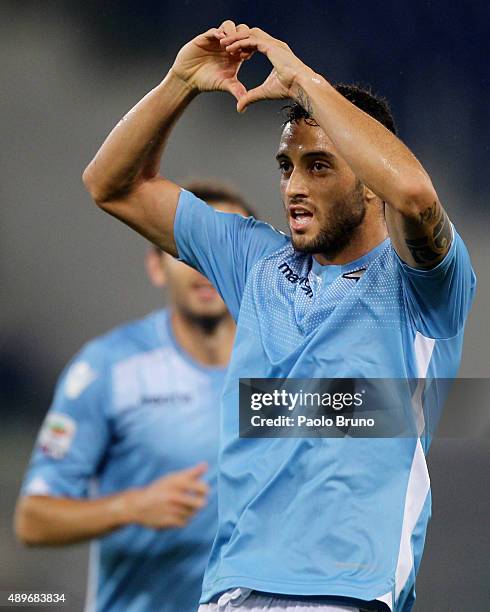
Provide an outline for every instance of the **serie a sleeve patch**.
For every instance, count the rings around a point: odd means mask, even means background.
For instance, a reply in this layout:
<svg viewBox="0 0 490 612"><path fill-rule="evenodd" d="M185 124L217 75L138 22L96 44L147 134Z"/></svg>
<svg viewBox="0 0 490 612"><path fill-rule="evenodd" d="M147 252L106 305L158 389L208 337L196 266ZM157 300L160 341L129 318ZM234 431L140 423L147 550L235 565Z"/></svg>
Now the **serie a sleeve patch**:
<svg viewBox="0 0 490 612"><path fill-rule="evenodd" d="M47 416L41 429L38 440L38 446L43 453L52 458L58 460L64 457L69 450L73 441L77 426L74 420L65 414L52 412L47 415Z"/></svg>

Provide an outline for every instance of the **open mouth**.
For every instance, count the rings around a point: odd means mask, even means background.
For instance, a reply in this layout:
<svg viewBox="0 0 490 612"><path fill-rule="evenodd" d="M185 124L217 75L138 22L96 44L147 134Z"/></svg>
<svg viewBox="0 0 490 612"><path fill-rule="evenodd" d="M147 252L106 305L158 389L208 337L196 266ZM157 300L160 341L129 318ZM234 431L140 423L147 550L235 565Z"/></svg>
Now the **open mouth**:
<svg viewBox="0 0 490 612"><path fill-rule="evenodd" d="M291 206L289 209L289 223L291 230L296 231L301 231L307 229L311 223L313 219L313 215L310 211L303 207L299 206Z"/></svg>

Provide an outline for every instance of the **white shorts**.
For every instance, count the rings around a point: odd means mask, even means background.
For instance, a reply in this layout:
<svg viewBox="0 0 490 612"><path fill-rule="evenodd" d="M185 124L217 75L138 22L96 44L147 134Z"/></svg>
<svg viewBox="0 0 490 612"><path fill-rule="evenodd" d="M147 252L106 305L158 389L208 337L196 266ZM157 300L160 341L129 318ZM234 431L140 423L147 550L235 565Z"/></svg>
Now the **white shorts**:
<svg viewBox="0 0 490 612"><path fill-rule="evenodd" d="M312 611L317 612L359 612L359 608L350 606L344 606L332 605L314 601L296 599L290 599L257 593L249 589L239 588L225 592L219 599L217 603L213 603L203 604L199 607L198 612L232 612L238 608L252 612L308 612Z"/></svg>

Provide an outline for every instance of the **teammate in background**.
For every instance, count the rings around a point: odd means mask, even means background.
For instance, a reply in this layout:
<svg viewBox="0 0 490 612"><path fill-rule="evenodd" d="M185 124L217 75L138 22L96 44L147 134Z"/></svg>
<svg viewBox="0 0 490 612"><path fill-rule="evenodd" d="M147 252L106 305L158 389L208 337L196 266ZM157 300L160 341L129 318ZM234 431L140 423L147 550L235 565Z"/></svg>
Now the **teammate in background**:
<svg viewBox="0 0 490 612"><path fill-rule="evenodd" d="M426 171L397 136L387 105L367 91L351 86L335 87L300 61L286 44L257 29L227 21L190 41L181 49L168 75L115 127L84 174L84 182L99 206L200 271L218 287L239 326L223 398L219 467L219 527L204 580L202 610L354 610L411 610L415 595L414 586L430 511L430 490L425 457L430 441L429 430L410 438L279 438L241 439L238 434L238 378L394 378L455 377L460 360L464 325L474 295L475 279L466 248L449 221ZM239 111L259 99L290 98L294 101L280 139L278 155L281 194L291 233L291 238L258 221L216 214L192 194L159 175L160 158L172 126L199 91L225 90L237 97ZM236 76L241 65L257 51L266 55L274 67L264 84L248 92Z"/></svg>
<svg viewBox="0 0 490 612"><path fill-rule="evenodd" d="M63 545L99 537L91 553L87 610L131 612L194 612L198 606L204 570L217 525L215 487L218 444L220 396L236 327L223 301L211 284L194 270L154 247L147 253L147 272L154 286L168 288L169 308L117 328L87 344L63 373L34 451L16 512L16 531L20 540L31 546ZM219 211L251 215L251 211L239 194L216 182L195 182L189 187ZM97 489L91 489L92 479Z"/></svg>

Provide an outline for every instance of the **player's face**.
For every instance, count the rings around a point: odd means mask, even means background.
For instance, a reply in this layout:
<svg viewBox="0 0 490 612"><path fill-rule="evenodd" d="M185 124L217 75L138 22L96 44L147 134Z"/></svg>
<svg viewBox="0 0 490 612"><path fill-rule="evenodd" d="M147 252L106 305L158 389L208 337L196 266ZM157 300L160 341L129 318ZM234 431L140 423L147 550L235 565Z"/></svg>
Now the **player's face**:
<svg viewBox="0 0 490 612"><path fill-rule="evenodd" d="M194 269L168 255L163 255L166 278L166 283L171 305L189 318L196 319L219 319L226 315L226 306L216 290L206 278Z"/></svg>
<svg viewBox="0 0 490 612"><path fill-rule="evenodd" d="M356 230L363 222L366 210L363 185L354 174L348 165L338 154L329 138L320 127L309 125L302 120L295 123L287 123L282 134L277 157L281 174L280 189L291 233L292 243L296 250L333 257L341 251L352 239Z"/></svg>
<svg viewBox="0 0 490 612"><path fill-rule="evenodd" d="M201 274L189 266L175 259L169 255L163 253L158 256L164 282L159 284L164 284L169 292L169 299L172 306L188 318L206 320L218 320L229 315L226 306L219 294L210 282ZM246 213L241 207L233 203L221 202L213 205L217 210L245 215Z"/></svg>

